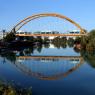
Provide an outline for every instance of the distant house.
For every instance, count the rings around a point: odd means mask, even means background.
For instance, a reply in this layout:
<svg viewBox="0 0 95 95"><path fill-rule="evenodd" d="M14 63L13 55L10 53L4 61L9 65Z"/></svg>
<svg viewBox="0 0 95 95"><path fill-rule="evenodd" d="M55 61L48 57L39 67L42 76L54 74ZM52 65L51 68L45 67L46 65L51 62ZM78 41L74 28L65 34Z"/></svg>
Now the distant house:
<svg viewBox="0 0 95 95"><path fill-rule="evenodd" d="M34 32L34 34L59 34L59 32L57 31L36 31L38 32Z"/></svg>
<svg viewBox="0 0 95 95"><path fill-rule="evenodd" d="M6 30L1 30L0 33L0 39L4 39L2 38L5 37L7 33L6 34Z"/></svg>
<svg viewBox="0 0 95 95"><path fill-rule="evenodd" d="M80 30L73 30L68 32L71 34L79 34L80 32Z"/></svg>
<svg viewBox="0 0 95 95"><path fill-rule="evenodd" d="M59 32L57 31L53 31L47 30L49 31L37 31L33 33L35 34L59 34ZM55 38L55 36L49 36L48 39L52 39L51 40Z"/></svg>
<svg viewBox="0 0 95 95"><path fill-rule="evenodd" d="M31 34L31 32L23 31L24 30L20 30L15 33L17 34Z"/></svg>

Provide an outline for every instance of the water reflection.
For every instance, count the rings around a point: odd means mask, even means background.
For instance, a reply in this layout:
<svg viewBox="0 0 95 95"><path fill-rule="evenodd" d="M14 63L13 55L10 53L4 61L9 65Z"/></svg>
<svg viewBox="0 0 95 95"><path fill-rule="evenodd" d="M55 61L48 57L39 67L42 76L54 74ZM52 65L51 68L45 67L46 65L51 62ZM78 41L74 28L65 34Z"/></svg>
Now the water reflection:
<svg viewBox="0 0 95 95"><path fill-rule="evenodd" d="M85 93L86 95L90 95L92 89L94 94L94 89L93 89L95 86L94 81L95 79L94 74L95 70L91 68L91 67L95 68L95 53L93 52L87 52L79 50L76 48L72 48L71 49L72 45L71 43L68 44L70 45L65 48L60 47L60 49L58 48L59 46L55 48L55 46L51 44L43 45L38 46L36 45L30 47L24 48L18 49L20 48L14 48L3 50L0 53L0 80L2 77L2 80L6 80L9 82L13 80L15 84L21 84L19 85L23 87L21 88L33 86L33 90L34 94L35 95L36 92L36 95L50 95L52 92L52 95L63 95L64 93L67 95L71 94L72 93L77 93L75 94L78 95L84 95L82 92L85 87L89 92L89 93L85 91ZM89 91L89 87L94 87L92 88ZM89 64L84 64L84 63L88 63ZM91 86L86 86L89 85ZM76 88L76 92L75 91Z"/></svg>
<svg viewBox="0 0 95 95"><path fill-rule="evenodd" d="M81 54L86 62L92 67L95 68L95 51L91 51L85 52L87 51L81 51Z"/></svg>
<svg viewBox="0 0 95 95"><path fill-rule="evenodd" d="M35 52L36 51L40 53L42 52L40 51L44 51L42 50L50 47L50 43L49 45L44 45L34 46L30 48L25 48L19 51L17 50L10 50L3 52L1 52L1 56L4 58L3 63L7 62L6 61L6 59L12 62L10 63L16 66L15 67L21 71L23 73L29 76L31 76L35 77L39 79L50 80L54 80L59 79L65 77L74 71L78 68L79 68L82 63L83 65L83 58L80 56L65 56L61 55L63 56L45 55L33 55ZM53 46L52 47L53 49Z"/></svg>

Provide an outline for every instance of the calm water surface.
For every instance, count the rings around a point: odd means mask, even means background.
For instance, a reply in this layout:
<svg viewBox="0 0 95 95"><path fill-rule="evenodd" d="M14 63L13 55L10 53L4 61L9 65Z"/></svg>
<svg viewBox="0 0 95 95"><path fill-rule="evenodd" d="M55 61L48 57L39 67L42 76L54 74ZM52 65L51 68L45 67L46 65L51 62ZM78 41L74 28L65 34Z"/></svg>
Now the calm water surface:
<svg viewBox="0 0 95 95"><path fill-rule="evenodd" d="M1 55L0 60L0 79L9 82L14 82L14 84L22 86L23 88L32 87L32 89L33 95L95 95L95 59L95 55L93 54L86 54L77 52L76 53L74 49L69 47L65 48L56 48L52 45L49 45L51 46L47 48L43 47L35 49L25 49L21 51L16 51L16 50L9 54L8 55L8 56Z"/></svg>

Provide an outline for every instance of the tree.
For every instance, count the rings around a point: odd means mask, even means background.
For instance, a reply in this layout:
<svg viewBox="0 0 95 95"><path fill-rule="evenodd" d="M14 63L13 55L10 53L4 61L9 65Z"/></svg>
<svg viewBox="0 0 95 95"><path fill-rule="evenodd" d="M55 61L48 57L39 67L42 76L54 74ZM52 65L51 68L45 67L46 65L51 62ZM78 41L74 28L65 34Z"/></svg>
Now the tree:
<svg viewBox="0 0 95 95"><path fill-rule="evenodd" d="M51 41L47 38L49 37L45 37L43 40L43 43L49 43Z"/></svg>
<svg viewBox="0 0 95 95"><path fill-rule="evenodd" d="M95 48L95 29L94 29L90 31L87 36L85 36L81 37L81 44L84 49L89 50L94 50Z"/></svg>
<svg viewBox="0 0 95 95"><path fill-rule="evenodd" d="M43 43L43 39L39 36L36 38L36 42L38 42L42 44Z"/></svg>
<svg viewBox="0 0 95 95"><path fill-rule="evenodd" d="M73 38L69 38L67 41L67 43L69 47L73 47L74 45L74 39Z"/></svg>
<svg viewBox="0 0 95 95"><path fill-rule="evenodd" d="M80 44L81 42L81 37L76 37L75 40L75 44Z"/></svg>
<svg viewBox="0 0 95 95"><path fill-rule="evenodd" d="M9 33L5 36L3 40L7 42L9 42L14 41L16 37L14 33L12 32Z"/></svg>

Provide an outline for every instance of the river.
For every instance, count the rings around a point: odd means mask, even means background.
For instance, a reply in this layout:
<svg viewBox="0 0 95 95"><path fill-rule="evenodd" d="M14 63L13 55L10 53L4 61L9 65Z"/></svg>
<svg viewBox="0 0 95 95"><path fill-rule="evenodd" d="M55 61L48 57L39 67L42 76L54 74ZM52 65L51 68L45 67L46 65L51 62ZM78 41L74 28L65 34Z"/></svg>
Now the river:
<svg viewBox="0 0 95 95"><path fill-rule="evenodd" d="M0 79L7 82L12 82L16 85L18 85L24 88L32 87L32 91L33 95L95 95L95 54L93 53L89 54L84 52L80 52L76 50L72 47L66 46L68 47L55 47L54 45L50 44L50 45L28 48L20 49L22 50L17 50L7 51L7 53L1 53L0 56Z"/></svg>

